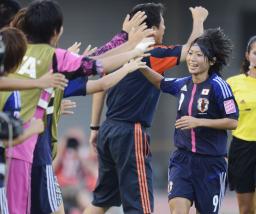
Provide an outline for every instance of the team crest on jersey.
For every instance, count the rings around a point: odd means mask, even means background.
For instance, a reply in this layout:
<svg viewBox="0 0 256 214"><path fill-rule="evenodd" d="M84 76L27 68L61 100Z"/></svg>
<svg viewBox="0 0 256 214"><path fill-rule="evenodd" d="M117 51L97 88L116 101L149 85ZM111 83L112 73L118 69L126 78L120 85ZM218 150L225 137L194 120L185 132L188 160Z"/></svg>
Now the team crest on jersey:
<svg viewBox="0 0 256 214"><path fill-rule="evenodd" d="M199 98L197 102L197 107L199 111L203 113L207 111L209 106L209 100L205 98Z"/></svg>
<svg viewBox="0 0 256 214"><path fill-rule="evenodd" d="M204 95L208 95L210 90L208 89L203 89L201 94Z"/></svg>

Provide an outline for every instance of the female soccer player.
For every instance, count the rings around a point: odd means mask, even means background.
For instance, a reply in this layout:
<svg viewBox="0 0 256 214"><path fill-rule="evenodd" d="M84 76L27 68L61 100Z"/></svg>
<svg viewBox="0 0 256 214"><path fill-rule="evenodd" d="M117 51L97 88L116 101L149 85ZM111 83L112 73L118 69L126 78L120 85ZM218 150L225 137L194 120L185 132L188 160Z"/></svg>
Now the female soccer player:
<svg viewBox="0 0 256 214"><path fill-rule="evenodd" d="M171 156L170 160L168 178L168 191L169 205L171 213L189 213L190 206L194 203L197 210L201 213L218 213L225 192L227 165L225 158L227 154L227 129L235 129L237 125L238 111L234 97L230 88L226 82L220 77L219 73L224 65L226 65L228 57L231 52L231 43L220 29L209 29L192 43L186 58L187 66L191 76L183 78L165 78L158 74L148 69L142 73L158 88L165 93L168 93L177 97L179 101L177 108L177 119L175 123L174 143L177 149Z"/></svg>
<svg viewBox="0 0 256 214"><path fill-rule="evenodd" d="M256 111L256 39L256 35L250 38L247 46L244 59L241 70L242 74L229 78L227 81L230 85L236 99L240 113L238 123L238 128L232 132L233 136L229 153L229 166L228 174L230 189L236 191L240 214L252 214L256 212L255 196L256 174L256 158L255 154L256 150L256 133L255 129Z"/></svg>

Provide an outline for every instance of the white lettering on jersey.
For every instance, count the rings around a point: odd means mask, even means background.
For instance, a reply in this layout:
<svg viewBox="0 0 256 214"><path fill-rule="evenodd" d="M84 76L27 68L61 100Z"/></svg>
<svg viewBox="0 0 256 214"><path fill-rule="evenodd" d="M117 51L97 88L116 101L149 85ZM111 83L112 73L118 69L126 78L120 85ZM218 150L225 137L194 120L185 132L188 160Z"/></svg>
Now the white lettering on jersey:
<svg viewBox="0 0 256 214"><path fill-rule="evenodd" d="M23 59L23 61L25 61L22 65L18 72L18 74L24 75L25 74L29 76L31 78L36 79L36 65L37 63L36 58L32 57L28 57L26 55Z"/></svg>

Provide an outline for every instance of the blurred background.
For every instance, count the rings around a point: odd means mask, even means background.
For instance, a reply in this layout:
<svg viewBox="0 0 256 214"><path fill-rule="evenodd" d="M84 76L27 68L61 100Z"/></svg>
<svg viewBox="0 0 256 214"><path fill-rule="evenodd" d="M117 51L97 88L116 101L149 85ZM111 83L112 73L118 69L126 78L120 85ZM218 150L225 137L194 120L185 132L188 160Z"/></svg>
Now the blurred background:
<svg viewBox="0 0 256 214"><path fill-rule="evenodd" d="M185 43L189 36L192 28L192 19L189 7L197 6L201 5L209 10L209 15L205 24L205 28L221 27L234 43L234 49L230 65L224 70L223 75L226 78L232 75L239 73L240 63L244 54L247 40L252 36L256 34L255 22L256 18L256 0L167 0L155 1L135 0L58 0L63 10L64 16L64 33L61 39L59 46L66 49L76 41L82 42L82 50L90 44L94 47L99 47L103 44L111 39L113 35L121 30L122 23L127 13L137 4L147 2L161 2L166 6L165 21L166 29L164 43L169 45L174 44L181 44ZM151 131L152 137L152 144L154 180L156 201L155 199L155 213L159 214L168 213L166 191L167 171L169 155L173 150L172 140L175 117L175 113L176 100L170 96L162 94L158 106ZM77 107L73 116L64 116L59 125L59 138L65 137L71 127L80 127L84 135L84 143L88 142L91 106L91 96L86 97L82 97L71 99L77 103ZM223 209L220 213L231 214L238 213L234 193L228 192L223 205ZM187 75L186 65L182 65L168 72L166 76L175 77ZM28 0L19 0L24 7L31 1ZM121 213L116 210L111 213Z"/></svg>

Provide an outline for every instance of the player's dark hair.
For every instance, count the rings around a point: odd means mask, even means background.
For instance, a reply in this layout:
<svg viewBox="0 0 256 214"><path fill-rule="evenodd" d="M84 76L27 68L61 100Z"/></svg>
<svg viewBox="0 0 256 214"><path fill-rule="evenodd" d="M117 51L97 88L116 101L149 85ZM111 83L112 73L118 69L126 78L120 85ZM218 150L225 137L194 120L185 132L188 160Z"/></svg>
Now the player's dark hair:
<svg viewBox="0 0 256 214"><path fill-rule="evenodd" d="M2 38L3 42L5 46L5 51L3 61L4 67L4 71L5 73L14 72L21 63L24 56L27 48L27 44L25 36L21 31L15 28L9 27L7 27L0 30L0 34Z"/></svg>
<svg viewBox="0 0 256 214"><path fill-rule="evenodd" d="M130 17L132 17L139 11L144 11L147 16L145 23L147 24L148 28L151 28L152 26L156 26L158 29L161 22L161 16L163 15L164 11L164 5L160 3L147 3L143 4L139 4L134 7L130 13Z"/></svg>
<svg viewBox="0 0 256 214"><path fill-rule="evenodd" d="M36 43L49 43L51 39L54 35L54 33L59 33L63 24L63 15L61 9L59 5L56 1L50 0L38 0L33 2L29 5L25 14L23 25L24 32L28 38L29 42Z"/></svg>
<svg viewBox="0 0 256 214"><path fill-rule="evenodd" d="M245 73L243 74L248 75L248 73L247 73L249 69L250 63L246 57L244 57L241 68L241 73ZM256 44L256 35L254 36L253 36L249 39L246 49L246 53L249 54L252 48L252 46L255 42Z"/></svg>
<svg viewBox="0 0 256 214"><path fill-rule="evenodd" d="M21 6L18 1L14 0L1 0L0 3L0 29L6 26L8 26L12 19L19 10L20 10Z"/></svg>
<svg viewBox="0 0 256 214"><path fill-rule="evenodd" d="M232 44L230 39L224 34L223 30L219 28L214 28L216 29L207 29L202 35L192 42L192 45L196 44L199 46L205 57L207 57L209 61L214 63L209 69L209 74L215 73L219 75L224 66L228 64L228 60L232 51Z"/></svg>

